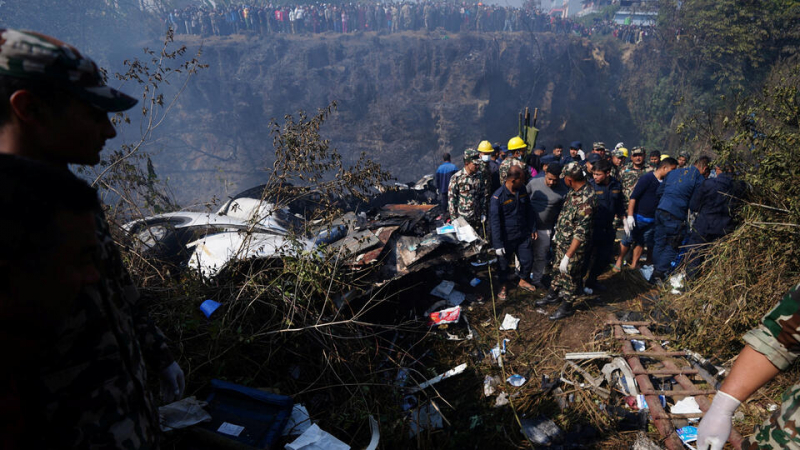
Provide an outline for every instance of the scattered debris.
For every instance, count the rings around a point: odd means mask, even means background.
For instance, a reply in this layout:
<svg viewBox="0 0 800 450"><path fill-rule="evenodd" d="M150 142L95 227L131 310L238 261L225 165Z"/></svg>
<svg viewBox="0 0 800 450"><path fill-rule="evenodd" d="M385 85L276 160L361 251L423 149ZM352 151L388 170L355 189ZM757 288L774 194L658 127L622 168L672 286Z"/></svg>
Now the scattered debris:
<svg viewBox="0 0 800 450"><path fill-rule="evenodd" d="M201 304L199 309L203 312L206 317L208 318L222 305L214 300L208 299Z"/></svg>
<svg viewBox="0 0 800 450"><path fill-rule="evenodd" d="M527 379L521 375L515 374L509 377L506 381L513 386L518 387L520 387L526 383Z"/></svg>
<svg viewBox="0 0 800 450"><path fill-rule="evenodd" d="M380 428L378 423L376 419L370 414L369 419L371 434L371 438L370 443L365 450L376 450L380 442Z"/></svg>
<svg viewBox="0 0 800 450"><path fill-rule="evenodd" d="M500 378L486 375L484 379L483 386L483 391L486 398L494 394L495 390L495 387L501 384Z"/></svg>
<svg viewBox="0 0 800 450"><path fill-rule="evenodd" d="M430 320L428 324L430 326L447 324L454 323L458 322L461 314L461 309L459 305L454 307L445 309L439 311L433 312L429 315Z"/></svg>
<svg viewBox="0 0 800 450"><path fill-rule="evenodd" d="M185 428L201 422L211 421L211 415L203 409L207 404L207 402L199 401L193 396L191 396L158 408L160 418L161 430L165 432L175 429Z"/></svg>
<svg viewBox="0 0 800 450"><path fill-rule="evenodd" d="M323 430L318 425L313 424L302 434L294 441L285 445L285 449L290 450L349 450L350 446L344 443L329 433Z"/></svg>
<svg viewBox="0 0 800 450"><path fill-rule="evenodd" d="M516 330L521 319L513 317L509 314L506 314L500 328L501 331Z"/></svg>
<svg viewBox="0 0 800 450"><path fill-rule="evenodd" d="M451 281L444 280L435 287L430 293L431 295L447 300L454 289L455 283Z"/></svg>
<svg viewBox="0 0 800 450"><path fill-rule="evenodd" d="M300 404L294 404L291 415L282 433L283 436L292 436L301 435L311 427L312 423L308 411L304 405Z"/></svg>
<svg viewBox="0 0 800 450"><path fill-rule="evenodd" d="M565 360L581 360L604 359L611 359L613 356L607 352L577 352L573 353L565 353Z"/></svg>
<svg viewBox="0 0 800 450"><path fill-rule="evenodd" d="M550 419L544 416L540 416L535 419L521 419L522 432L534 445L548 445L561 443L565 436L563 431Z"/></svg>
<svg viewBox="0 0 800 450"><path fill-rule="evenodd" d="M635 351L640 352L642 352L646 350L645 342L641 340L632 340L630 341Z"/></svg>
<svg viewBox="0 0 800 450"><path fill-rule="evenodd" d="M671 407L670 412L674 414L702 414L702 411L696 401L695 398L690 396L683 399L677 402ZM689 421L694 421L698 420L698 418L690 418Z"/></svg>
<svg viewBox="0 0 800 450"><path fill-rule="evenodd" d="M468 364L464 363L419 385L408 390L412 393L420 391L426 388L443 380L462 373L466 370Z"/></svg>
<svg viewBox="0 0 800 450"><path fill-rule="evenodd" d="M482 282L481 281L479 278L475 278L470 281L470 285L473 287L475 287Z"/></svg>
<svg viewBox="0 0 800 450"><path fill-rule="evenodd" d="M650 265L646 265L639 269L640 274L646 279L644 280L650 281L654 271L654 266Z"/></svg>
<svg viewBox="0 0 800 450"><path fill-rule="evenodd" d="M498 395L495 402L494 407L496 408L510 404L508 399L509 397L507 393L503 392Z"/></svg>
<svg viewBox="0 0 800 450"><path fill-rule="evenodd" d="M694 448L687 444L697 441L697 428L693 426L686 426L677 430L678 436L685 445L686 443L689 448Z"/></svg>
<svg viewBox="0 0 800 450"><path fill-rule="evenodd" d="M410 425L409 436L412 437L416 436L421 430L430 430L441 429L443 426L443 419L435 402L431 401L431 402L411 412L410 419Z"/></svg>
<svg viewBox="0 0 800 450"><path fill-rule="evenodd" d="M663 449L650 439L645 432L639 432L633 445L630 450L661 450Z"/></svg>

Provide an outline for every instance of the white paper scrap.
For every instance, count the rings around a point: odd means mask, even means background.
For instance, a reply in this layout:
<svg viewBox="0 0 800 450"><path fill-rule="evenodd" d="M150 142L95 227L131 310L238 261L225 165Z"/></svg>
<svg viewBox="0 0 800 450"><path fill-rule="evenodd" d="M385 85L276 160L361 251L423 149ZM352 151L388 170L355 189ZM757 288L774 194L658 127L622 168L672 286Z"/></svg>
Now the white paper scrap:
<svg viewBox="0 0 800 450"><path fill-rule="evenodd" d="M244 427L226 422L223 422L217 430L217 432L233 436L238 437L244 429Z"/></svg>
<svg viewBox="0 0 800 450"><path fill-rule="evenodd" d="M702 412L694 397L687 397L677 402L671 407L670 412L674 414L691 414L702 413Z"/></svg>
<svg viewBox="0 0 800 450"><path fill-rule="evenodd" d="M501 331L512 330L516 330L521 319L513 317L509 314L506 314L500 328Z"/></svg>
<svg viewBox="0 0 800 450"><path fill-rule="evenodd" d="M342 442L332 435L320 429L318 425L313 424L301 435L294 441L285 445L285 450L349 450L350 446Z"/></svg>
<svg viewBox="0 0 800 450"><path fill-rule="evenodd" d="M291 415L283 431L282 435L285 436L289 435L294 436L304 433L312 424L309 414L305 406L301 404L294 404Z"/></svg>

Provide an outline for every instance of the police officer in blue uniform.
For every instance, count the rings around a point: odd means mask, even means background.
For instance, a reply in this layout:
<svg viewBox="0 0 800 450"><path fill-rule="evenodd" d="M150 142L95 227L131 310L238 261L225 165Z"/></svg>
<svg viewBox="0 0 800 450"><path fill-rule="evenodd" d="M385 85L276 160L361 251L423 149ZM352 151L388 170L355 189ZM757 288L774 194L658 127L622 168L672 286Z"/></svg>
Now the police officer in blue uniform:
<svg viewBox="0 0 800 450"><path fill-rule="evenodd" d="M692 166L682 169L672 170L656 191L660 200L656 212L655 239L653 255L654 261L654 271L652 280L661 280L674 269L673 263L677 258L687 232L687 218L690 201L694 192L699 189L709 174L709 157L703 156Z"/></svg>
<svg viewBox="0 0 800 450"><path fill-rule="evenodd" d="M611 176L611 164L608 160L600 159L592 164L592 178L589 179L589 183L594 190L597 201L597 206L594 216L590 258L587 258L584 273L588 270L588 277L584 286L593 290L602 291L606 288L597 282L597 278L608 266L613 254L616 231L613 223L615 217L624 218L625 214L624 196L620 182ZM595 153L589 156L600 156Z"/></svg>
<svg viewBox="0 0 800 450"><path fill-rule="evenodd" d="M716 177L706 179L699 188L692 195L689 206L690 211L697 214L692 226L686 246L689 252L687 259L687 274L690 278L695 275L702 261L702 251L706 244L710 243L731 232L735 227L733 219L734 210L738 207L746 190L746 185L741 181L734 179L733 165L716 166Z"/></svg>

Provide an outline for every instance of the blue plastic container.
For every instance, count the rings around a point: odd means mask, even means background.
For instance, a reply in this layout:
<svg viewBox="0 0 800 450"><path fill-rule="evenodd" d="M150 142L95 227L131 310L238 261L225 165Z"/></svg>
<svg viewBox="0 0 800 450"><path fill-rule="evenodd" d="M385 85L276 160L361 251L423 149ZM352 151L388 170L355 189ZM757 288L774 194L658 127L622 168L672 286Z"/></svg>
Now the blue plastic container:
<svg viewBox="0 0 800 450"><path fill-rule="evenodd" d="M280 438L292 411L293 401L291 397L278 395L224 381L213 379L211 383L212 391L206 400L208 404L207 410L212 417L211 421L197 425L232 440L257 448L266 448L274 446L275 442ZM231 430L238 431L237 435L232 435Z"/></svg>
<svg viewBox="0 0 800 450"><path fill-rule="evenodd" d="M221 305L221 304L215 301L208 299L201 304L199 309L205 314L208 319Z"/></svg>

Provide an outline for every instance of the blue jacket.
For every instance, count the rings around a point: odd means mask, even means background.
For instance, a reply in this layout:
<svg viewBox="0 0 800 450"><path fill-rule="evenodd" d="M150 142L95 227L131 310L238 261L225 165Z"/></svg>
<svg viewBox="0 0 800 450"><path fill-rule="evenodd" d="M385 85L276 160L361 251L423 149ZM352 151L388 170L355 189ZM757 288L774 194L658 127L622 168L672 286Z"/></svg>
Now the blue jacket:
<svg viewBox="0 0 800 450"><path fill-rule="evenodd" d="M531 204L529 196L524 188L513 195L504 185L495 191L490 200L490 208L489 215L491 230L492 242L494 249L505 248L505 244L509 241L529 236L536 230L535 221L535 214Z"/></svg>
<svg viewBox="0 0 800 450"><path fill-rule="evenodd" d="M435 183L438 190L440 194L447 193L451 177L458 170L456 166L449 162L445 162L439 166L435 174Z"/></svg>
<svg viewBox="0 0 800 450"><path fill-rule="evenodd" d="M690 211L698 213L693 225L693 230L704 237L719 236L729 233L733 230L732 210L737 207L744 192L744 186L742 182L733 180L731 174L723 173L714 178L710 178L704 181L700 188L693 193L690 203Z"/></svg>
<svg viewBox="0 0 800 450"><path fill-rule="evenodd" d="M612 177L609 182L609 184L604 186L596 184L595 180L591 177L588 181L595 191L597 202L597 207L594 213L594 226L595 230L602 229L609 229L613 227L613 221L615 216L625 216L625 211L624 196L620 182Z"/></svg>
<svg viewBox="0 0 800 450"><path fill-rule="evenodd" d="M705 179L698 169L693 166L680 169L676 169L670 172L658 188L656 194L659 199L658 210L663 210L671 214L680 220L685 220L689 209L689 203L693 194L702 184Z"/></svg>

